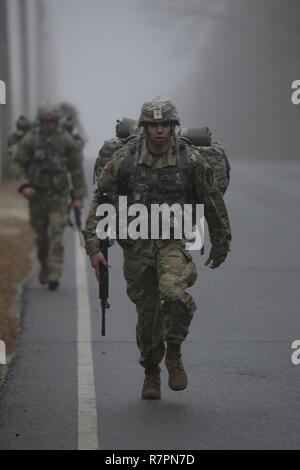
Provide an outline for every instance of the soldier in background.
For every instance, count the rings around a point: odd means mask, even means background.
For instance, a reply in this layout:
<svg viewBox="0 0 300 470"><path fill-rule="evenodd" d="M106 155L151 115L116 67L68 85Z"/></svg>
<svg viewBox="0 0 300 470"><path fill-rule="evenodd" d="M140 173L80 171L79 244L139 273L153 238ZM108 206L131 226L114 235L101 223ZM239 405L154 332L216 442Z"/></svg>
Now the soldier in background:
<svg viewBox="0 0 300 470"><path fill-rule="evenodd" d="M68 223L70 189L73 191L74 197L72 204L81 212L83 208L83 200L86 195L86 190L82 160L82 153L79 147L71 136L59 126L61 115L59 108L47 105L39 109L36 120L40 124L27 134L19 144L14 160L14 170L19 190L23 197L29 201L31 223L36 233L37 253L41 265L39 280L42 285L48 284L50 290L57 290L62 273L64 250L63 239L64 231Z"/></svg>
<svg viewBox="0 0 300 470"><path fill-rule="evenodd" d="M143 134L131 139L116 152L100 172L96 171L98 188L95 194L86 224L85 232L86 248L98 280L100 276L99 266L108 264L101 251L101 241L97 237L96 229L99 220L96 214L98 205L102 202L102 194L106 194L112 204L117 205L119 195L127 196L129 207L137 201L146 205L150 214L152 204L184 205L191 202L205 205L205 216L208 224L212 248L205 265L213 269L218 268L225 260L230 249L231 231L227 212L220 189L217 184L212 170L203 158L197 148L178 138L175 131L180 123L176 108L169 99L158 97L144 104L138 125L143 128ZM169 388L175 391L183 390L187 387L188 379L182 360L181 346L188 335L190 325L196 306L192 297L186 290L195 283L197 276L196 268L188 251L184 239L171 239L133 239L121 240L124 251L124 273L127 285L127 294L136 306L138 317L137 330L137 344L140 351L140 364L145 368L145 378L142 390L142 399L157 399L161 398L160 381L160 364L164 356L167 369L169 373Z"/></svg>
<svg viewBox="0 0 300 470"><path fill-rule="evenodd" d="M79 118L79 114L74 105L64 102L59 105L61 116L61 127L65 130L70 133L73 138L78 144L81 148L82 151L86 141L86 136Z"/></svg>
<svg viewBox="0 0 300 470"><path fill-rule="evenodd" d="M8 139L8 143L7 141L9 155L12 160L17 150L17 146L19 143L23 138L30 130L32 126L32 124L29 119L23 116L20 116L17 121L16 124L16 130Z"/></svg>
<svg viewBox="0 0 300 470"><path fill-rule="evenodd" d="M70 116L69 117L62 120L61 122L61 126L63 130L67 131L78 145L83 152L83 150L85 143L85 142L83 138L75 127L74 117Z"/></svg>

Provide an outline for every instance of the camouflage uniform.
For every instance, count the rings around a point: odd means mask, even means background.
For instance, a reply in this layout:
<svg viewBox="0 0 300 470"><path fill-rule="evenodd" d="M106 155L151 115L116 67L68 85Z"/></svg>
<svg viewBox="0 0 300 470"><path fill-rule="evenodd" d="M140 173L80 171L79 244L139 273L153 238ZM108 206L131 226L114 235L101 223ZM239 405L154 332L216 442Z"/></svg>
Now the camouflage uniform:
<svg viewBox="0 0 300 470"><path fill-rule="evenodd" d="M20 193L26 187L34 187L35 193L29 204L31 223L36 233L38 257L42 266L47 266L49 282L55 282L60 279L62 272L64 250L63 239L64 229L68 223L70 188L70 179L74 193L75 200L85 198L86 192L82 162L82 155L78 146L66 131L59 130L51 136L43 136L38 128L27 134L19 145L14 161L14 170Z"/></svg>
<svg viewBox="0 0 300 470"><path fill-rule="evenodd" d="M72 137L78 144L81 150L83 150L85 143L86 137L81 125L78 112L76 108L72 105L68 103L64 102L59 105L61 116L61 127L68 132L69 132Z"/></svg>
<svg viewBox="0 0 300 470"><path fill-rule="evenodd" d="M67 118L62 120L61 125L62 129L68 132L76 143L77 143L81 151L83 150L85 143L84 139L82 137L78 131L75 127L75 122L73 117L69 117Z"/></svg>
<svg viewBox="0 0 300 470"><path fill-rule="evenodd" d="M185 240L126 240L124 247L124 273L127 284L127 291L130 298L136 305L138 317L137 330L137 343L140 350L140 363L147 370L155 370L164 356L165 350L165 343L176 346L181 344L187 336L189 328L196 306L190 294L185 290L196 282L197 275L196 268L189 253L185 248ZM229 250L230 226L225 205L211 169L200 154L196 147L188 146L190 185L194 187L197 200L196 202L205 204L205 215L208 223L212 249L211 254L215 260L223 262ZM96 234L97 219L96 210L99 204L101 191L107 193L111 203L117 203L118 196L125 194L130 197L135 191L137 181L135 171L130 173L127 189L124 193L124 174L123 167L129 145L135 145L130 142L115 153L112 159L99 174L98 185L86 224L85 234L87 255L91 256L99 252L99 241ZM178 170L179 150L177 139L174 131L172 141L168 152L156 162L148 150L146 137L137 138L138 157L135 167L147 176L150 198L159 191L163 201L167 202L166 185L171 192L173 186L183 187ZM160 109L160 100L145 102L140 125L150 122L165 120L179 125L178 117L172 115L174 106L163 98L163 114ZM168 175L172 173L176 175L170 180ZM176 202L183 203L182 199ZM164 119L166 114L169 119Z"/></svg>
<svg viewBox="0 0 300 470"><path fill-rule="evenodd" d="M17 129L14 133L9 136L7 143L8 147L8 151L10 159L13 160L15 154L17 150L18 145L24 137L31 127L31 124L29 120L23 116L20 116L16 123L16 129Z"/></svg>

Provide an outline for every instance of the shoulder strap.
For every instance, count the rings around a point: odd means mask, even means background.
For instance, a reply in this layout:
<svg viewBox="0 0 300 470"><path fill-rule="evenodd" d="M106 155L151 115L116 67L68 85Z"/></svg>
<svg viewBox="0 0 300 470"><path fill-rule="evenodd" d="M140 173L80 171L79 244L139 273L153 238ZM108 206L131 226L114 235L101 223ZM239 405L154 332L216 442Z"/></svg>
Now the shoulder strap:
<svg viewBox="0 0 300 470"><path fill-rule="evenodd" d="M183 181L186 195L189 203L194 203L196 199L195 198L195 193L194 182L193 177L190 170L190 158L189 160L190 151L189 149L190 143L188 139L179 137L178 140L179 157L178 161L178 165Z"/></svg>
<svg viewBox="0 0 300 470"><path fill-rule="evenodd" d="M121 185L123 189L127 188L130 176L135 172L135 170L139 156L139 152L141 145L142 140L139 136L135 136L130 138L125 147L124 151L124 155L121 166L120 181Z"/></svg>

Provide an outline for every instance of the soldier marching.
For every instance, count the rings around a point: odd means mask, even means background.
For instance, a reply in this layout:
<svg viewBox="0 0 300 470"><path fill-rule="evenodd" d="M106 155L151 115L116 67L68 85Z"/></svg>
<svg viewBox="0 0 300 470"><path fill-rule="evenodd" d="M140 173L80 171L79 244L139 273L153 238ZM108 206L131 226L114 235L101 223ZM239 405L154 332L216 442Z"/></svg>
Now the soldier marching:
<svg viewBox="0 0 300 470"><path fill-rule="evenodd" d="M38 258L40 263L39 281L43 285L48 285L50 290L54 291L58 289L63 268L64 248L63 235L69 219L69 209L70 189L73 193L72 206L81 212L83 208L83 200L86 195L86 187L83 166L82 149L67 131L63 130L60 125L61 113L58 107L47 105L39 109L37 117L37 125L26 134L18 144L14 160L14 172L20 194L29 202L30 220L35 232Z"/></svg>
<svg viewBox="0 0 300 470"><path fill-rule="evenodd" d="M212 269L218 268L225 260L230 249L231 232L229 220L222 193L216 182L213 172L197 148L176 137L176 128L180 123L176 107L168 98L159 97L144 103L138 125L144 131L123 144L107 162L104 167L96 168L97 188L86 223L85 234L86 250L99 281L101 266L107 266L96 231L99 218L96 214L98 206L102 201L102 194L106 195L111 203L116 205L119 196L127 196L130 205L138 201L144 203L149 209L152 204L171 204L199 203L205 205L205 216L208 224L212 248L206 263ZM128 240L122 241L124 257L124 275L126 280L128 296L136 306L138 319L136 331L137 345L140 351L140 363L146 372L142 390L142 399L161 399L160 378L160 364L164 357L169 376L169 388L174 391L185 390L189 381L183 365L181 346L187 337L196 306L192 297L186 290L196 282L197 276L196 267L186 247L184 239ZM101 158L97 162L101 166Z"/></svg>

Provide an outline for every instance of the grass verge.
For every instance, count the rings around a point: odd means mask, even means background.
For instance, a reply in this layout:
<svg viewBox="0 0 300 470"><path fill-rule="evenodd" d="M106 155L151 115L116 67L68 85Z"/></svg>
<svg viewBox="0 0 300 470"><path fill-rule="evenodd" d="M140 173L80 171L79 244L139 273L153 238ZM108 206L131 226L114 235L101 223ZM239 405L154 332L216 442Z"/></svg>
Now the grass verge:
<svg viewBox="0 0 300 470"><path fill-rule="evenodd" d="M20 330L20 318L22 283L31 271L32 267L32 252L34 245L34 239L32 230L29 224L25 205L16 192L13 186L0 187L0 198L1 202L0 219L0 340L4 341L8 359L12 356ZM6 368L0 366L0 383L3 378Z"/></svg>

